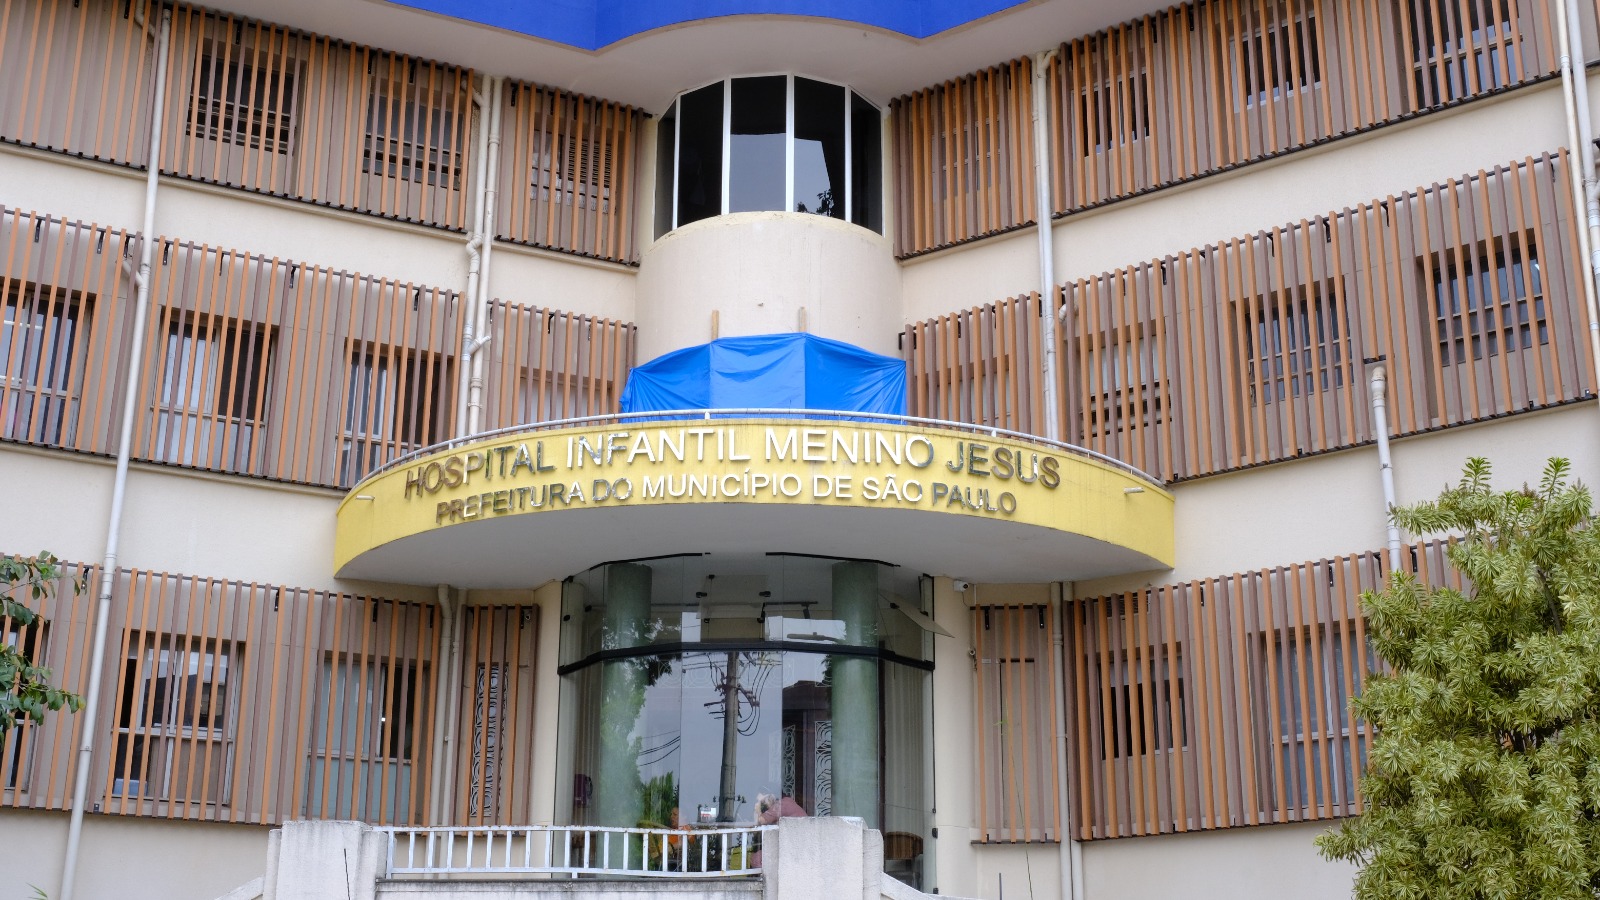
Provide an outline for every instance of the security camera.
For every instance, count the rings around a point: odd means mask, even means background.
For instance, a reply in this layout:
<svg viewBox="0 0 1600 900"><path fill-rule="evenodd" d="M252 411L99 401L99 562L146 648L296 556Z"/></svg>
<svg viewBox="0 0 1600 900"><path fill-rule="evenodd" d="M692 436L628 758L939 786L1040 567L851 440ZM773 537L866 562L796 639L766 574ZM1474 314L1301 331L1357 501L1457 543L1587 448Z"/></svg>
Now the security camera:
<svg viewBox="0 0 1600 900"><path fill-rule="evenodd" d="M955 591L959 593L966 593L972 586L969 581L961 580L952 580L952 586Z"/></svg>

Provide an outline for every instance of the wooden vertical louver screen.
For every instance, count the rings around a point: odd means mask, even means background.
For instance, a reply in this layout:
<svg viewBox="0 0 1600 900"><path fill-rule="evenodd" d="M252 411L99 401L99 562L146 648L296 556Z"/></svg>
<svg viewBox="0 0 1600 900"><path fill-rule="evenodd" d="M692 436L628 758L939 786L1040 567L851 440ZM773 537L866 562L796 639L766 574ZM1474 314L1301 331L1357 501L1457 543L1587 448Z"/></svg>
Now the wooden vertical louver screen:
<svg viewBox="0 0 1600 900"><path fill-rule="evenodd" d="M458 230L464 228L469 195L472 72L463 69L293 31L282 27L185 6L174 9L172 64L168 79L161 165L164 171L205 181Z"/></svg>
<svg viewBox="0 0 1600 900"><path fill-rule="evenodd" d="M497 300L492 304L488 370L484 425L486 431L523 424L616 412L628 372L634 361L635 328L621 321L552 310L519 306Z"/></svg>
<svg viewBox="0 0 1600 900"><path fill-rule="evenodd" d="M117 402L117 365L131 322L133 284L124 265L138 254L138 238L126 232L0 207L0 439L108 454L114 445L113 423Z"/></svg>
<svg viewBox="0 0 1600 900"><path fill-rule="evenodd" d="M10 734L0 744L0 805L60 809L68 802L81 727L95 727L97 734L89 779L93 809L109 814L269 824L295 818L354 818L377 823L421 824L426 814L440 633L436 607L379 598L124 569L115 578L100 719L94 723L58 712ZM64 687L81 692L87 688L87 643L93 625L93 570L90 590L77 594L65 583L20 640L34 658L51 667Z"/></svg>
<svg viewBox="0 0 1600 900"><path fill-rule="evenodd" d="M496 234L500 239L615 261L636 262L638 258L634 222L642 113L637 109L551 88L514 82L506 84L499 176L502 194L498 204Z"/></svg>
<svg viewBox="0 0 1600 900"><path fill-rule="evenodd" d="M903 257L1014 228L1034 220L1032 90L1032 64L1023 57L897 99L891 104L892 162L896 184L896 253Z"/></svg>
<svg viewBox="0 0 1600 900"><path fill-rule="evenodd" d="M452 432L458 396L459 323L455 292L159 237L152 270L151 311L143 336L143 365L134 382L138 397L132 453L140 460L315 485L348 487L387 461L446 439ZM137 235L0 207L0 439L105 454L113 450L120 367L131 344L132 281L128 270L139 251ZM628 322L492 302L484 428L614 412L634 354L634 327Z"/></svg>
<svg viewBox="0 0 1600 900"><path fill-rule="evenodd" d="M966 422L1032 434L1043 433L1040 297L1035 293L968 309L908 325L901 337L902 354L908 362L909 412L914 416Z"/></svg>
<svg viewBox="0 0 1600 900"><path fill-rule="evenodd" d="M1172 481L1371 441L1365 386L1371 361L1383 361L1389 371L1391 431L1397 436L1580 399L1594 390L1592 364L1584 347L1578 255L1565 152L1517 163L1075 282L1065 288L1068 327L1063 370L1068 439Z"/></svg>
<svg viewBox="0 0 1600 900"><path fill-rule="evenodd" d="M978 606L973 611L973 629L976 659L976 730L979 783L977 787L979 840L986 842L1060 841L1058 714L1060 699L1057 668L1059 639L1055 618L1046 605Z"/></svg>
<svg viewBox="0 0 1600 900"><path fill-rule="evenodd" d="M160 168L167 174L457 231L467 229L473 178L474 73L469 69L358 45L225 13L174 5ZM160 4L101 0L0 0L0 139L135 166L146 165ZM501 239L608 260L638 262L634 224L642 112L632 107L533 85L511 83L505 92L503 136L496 235Z"/></svg>
<svg viewBox="0 0 1600 900"><path fill-rule="evenodd" d="M143 0L0 0L0 92L0 139L120 164L144 166L148 154L150 98L152 91L161 3Z"/></svg>
<svg viewBox="0 0 1600 900"><path fill-rule="evenodd" d="M91 566L65 566L48 599L32 598L24 588L13 588L9 596L29 606L38 615L33 623L24 627L12 618L0 616L0 642L17 649L31 664L49 668L53 684L81 695L88 681L91 654L89 644L94 618L88 592L78 592L75 583L80 580L92 590L98 585L99 569ZM42 720L24 722L0 735L0 807L65 809L71 797L78 758L73 751L81 742L84 716L50 712Z"/></svg>
<svg viewBox="0 0 1600 900"><path fill-rule="evenodd" d="M463 607L460 715L457 730L456 808L451 821L472 825L518 825L532 821L531 786L534 779L532 745L538 616L536 606L489 605Z"/></svg>
<svg viewBox="0 0 1600 900"><path fill-rule="evenodd" d="M1360 0L1348 3L1290 0L1255 3L1232 0L1207 0L1163 11L1062 45L1048 68L1055 213L1081 209L1326 140L1550 75L1560 60L1547 4L1499 0Z"/></svg>
<svg viewBox="0 0 1600 900"><path fill-rule="evenodd" d="M134 440L134 455L146 460L328 486L349 486L386 461L445 439L453 427L460 334L454 292L162 238L153 271L151 324L145 334L144 368L137 374L141 416Z"/></svg>
<svg viewBox="0 0 1600 900"><path fill-rule="evenodd" d="M1352 718L1347 705L1379 663L1369 649L1358 593L1381 588L1387 577L1385 554L1371 552L1076 601L1065 606L1069 764L1074 785L1076 838L1083 840L1333 818L1361 812L1359 779L1371 749L1372 729ZM1463 588L1461 576L1446 564L1444 541L1413 546L1404 565L1424 583Z"/></svg>

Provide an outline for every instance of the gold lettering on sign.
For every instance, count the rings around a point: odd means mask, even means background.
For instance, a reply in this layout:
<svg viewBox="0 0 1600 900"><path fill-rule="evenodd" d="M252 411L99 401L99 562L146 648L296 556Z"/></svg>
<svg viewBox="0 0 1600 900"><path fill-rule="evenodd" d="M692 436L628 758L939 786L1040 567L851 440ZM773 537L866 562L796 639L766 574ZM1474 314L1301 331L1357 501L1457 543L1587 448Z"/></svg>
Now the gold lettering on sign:
<svg viewBox="0 0 1600 900"><path fill-rule="evenodd" d="M716 502L808 503L929 509L995 517L1012 517L1032 493L1054 491L1062 484L1062 462L1051 450L997 439L931 435L904 430L802 424L759 426L706 423L511 439L497 445L470 448L420 461L403 471L403 499L432 502L435 526L556 509L609 506L629 503Z"/></svg>

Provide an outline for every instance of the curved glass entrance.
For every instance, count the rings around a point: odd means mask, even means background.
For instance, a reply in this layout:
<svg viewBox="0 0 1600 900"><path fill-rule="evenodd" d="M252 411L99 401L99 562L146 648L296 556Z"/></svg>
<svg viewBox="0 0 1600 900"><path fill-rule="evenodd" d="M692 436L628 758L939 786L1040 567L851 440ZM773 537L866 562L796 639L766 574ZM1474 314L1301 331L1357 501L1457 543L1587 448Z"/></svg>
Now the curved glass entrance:
<svg viewBox="0 0 1600 900"><path fill-rule="evenodd" d="M573 824L684 827L751 822L781 814L856 816L892 835L904 859L887 861L914 879L927 829L929 638L923 584L918 577L882 563L773 554L755 557L693 556L605 564L568 580L564 597L562 648L564 754L561 767L562 809Z"/></svg>

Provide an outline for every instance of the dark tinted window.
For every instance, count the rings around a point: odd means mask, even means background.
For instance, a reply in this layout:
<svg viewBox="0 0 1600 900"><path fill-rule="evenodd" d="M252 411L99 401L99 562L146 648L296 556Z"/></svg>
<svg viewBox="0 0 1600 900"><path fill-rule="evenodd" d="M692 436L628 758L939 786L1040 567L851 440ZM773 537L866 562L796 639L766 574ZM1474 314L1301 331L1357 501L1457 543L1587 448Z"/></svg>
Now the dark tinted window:
<svg viewBox="0 0 1600 900"><path fill-rule="evenodd" d="M676 170L675 159L677 108L675 104L660 118L657 131L657 172L670 173ZM656 179L655 192L655 235L659 237L673 228L673 200L674 178L662 177Z"/></svg>
<svg viewBox="0 0 1600 900"><path fill-rule="evenodd" d="M734 79L732 83L732 113L730 121L729 212L777 210L785 208L786 188L786 98L787 78L783 76Z"/></svg>
<svg viewBox="0 0 1600 900"><path fill-rule="evenodd" d="M678 226L721 214L723 106L723 83L716 83L684 95L680 105L677 169L678 175Z"/></svg>
<svg viewBox="0 0 1600 900"><path fill-rule="evenodd" d="M843 87L796 77L795 87L794 211L815 213L843 219L845 215L845 91Z"/></svg>
<svg viewBox="0 0 1600 900"><path fill-rule="evenodd" d="M851 100L852 152L852 196L851 221L880 233L883 229L882 205L881 117L878 110L860 97L852 94Z"/></svg>

